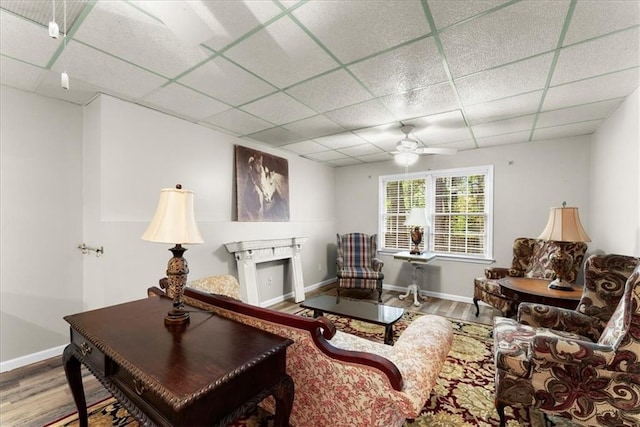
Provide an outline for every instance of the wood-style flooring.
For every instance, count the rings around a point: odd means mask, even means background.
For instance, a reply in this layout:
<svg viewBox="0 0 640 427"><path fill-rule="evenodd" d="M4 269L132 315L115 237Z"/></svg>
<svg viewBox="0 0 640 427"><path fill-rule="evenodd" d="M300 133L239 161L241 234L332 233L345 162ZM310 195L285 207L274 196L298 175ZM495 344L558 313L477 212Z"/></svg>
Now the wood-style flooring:
<svg viewBox="0 0 640 427"><path fill-rule="evenodd" d="M48 424L76 411L72 396L66 382L61 357L56 357L41 362L0 374L0 427L18 426L22 427L31 426L38 427ZM451 318L490 324L493 318L498 312L487 306L480 306L480 316L475 318L475 307L471 304L434 298L423 300L420 307L414 307L412 295L402 301L398 297L402 293L384 290L382 297L384 304L402 307L409 311L414 311L427 314L435 314ZM83 377L86 399L89 405L111 396L83 366ZM290 300L277 304L271 308L276 310L293 313L300 309L298 304ZM373 294L355 291L342 291L343 297L357 297L375 301L377 293ZM334 285L327 285L326 287L307 293L307 297L320 293L328 293L335 294Z"/></svg>

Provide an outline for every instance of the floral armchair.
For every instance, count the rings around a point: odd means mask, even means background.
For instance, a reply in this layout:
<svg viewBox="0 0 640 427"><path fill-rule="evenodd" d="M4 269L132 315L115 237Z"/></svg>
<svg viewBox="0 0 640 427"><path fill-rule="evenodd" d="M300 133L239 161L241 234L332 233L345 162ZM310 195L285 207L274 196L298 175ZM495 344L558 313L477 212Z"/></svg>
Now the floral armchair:
<svg viewBox="0 0 640 427"><path fill-rule="evenodd" d="M336 259L338 283L337 290L338 298L340 295L340 290L344 288L369 289L378 291L378 301L381 302L383 273L381 271L384 264L381 260L377 258L377 235L375 234L370 236L362 233L349 233L351 234L337 235L337 259Z"/></svg>
<svg viewBox="0 0 640 427"><path fill-rule="evenodd" d="M483 301L497 309L506 317L511 317L515 316L519 302L512 299L503 294L498 280L505 277L522 277L554 280L556 276L551 266L550 255L560 249L555 241L526 238L516 238L513 245L513 256L511 268L499 267L485 267L485 277L474 278L474 294L473 301L476 307L476 318L479 314L479 308L478 301ZM578 242L563 245L567 253L573 257L573 264L567 276L568 282L575 282L577 276L585 255L587 244L583 242Z"/></svg>
<svg viewBox="0 0 640 427"><path fill-rule="evenodd" d="M640 263L627 278L622 297L596 341L575 333L544 328L537 328L519 323L512 319L498 317L494 319L494 342L496 371L495 402L501 421L501 426L505 426L504 411L506 406L534 408L544 413L569 419L575 424L585 426L640 426ZM622 268L623 274L631 264L626 262L614 266ZM612 277L621 273L614 270Z"/></svg>

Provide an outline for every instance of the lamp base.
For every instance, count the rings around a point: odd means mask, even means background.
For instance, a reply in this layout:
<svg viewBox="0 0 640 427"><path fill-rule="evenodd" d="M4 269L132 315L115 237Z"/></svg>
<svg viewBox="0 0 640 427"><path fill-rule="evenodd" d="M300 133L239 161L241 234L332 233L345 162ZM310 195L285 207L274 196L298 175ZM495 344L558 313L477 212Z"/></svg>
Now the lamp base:
<svg viewBox="0 0 640 427"><path fill-rule="evenodd" d="M177 308L173 308L173 309L169 311L165 317L164 321L165 325L183 325L189 323L190 317L188 313L181 310Z"/></svg>
<svg viewBox="0 0 640 427"><path fill-rule="evenodd" d="M565 291L572 291L574 290L572 284L566 281L559 279L555 279L555 280L551 282L548 286L549 290L550 289Z"/></svg>
<svg viewBox="0 0 640 427"><path fill-rule="evenodd" d="M423 252L419 250L421 249L417 249L415 248L410 251L410 254L415 255L421 255L422 253Z"/></svg>

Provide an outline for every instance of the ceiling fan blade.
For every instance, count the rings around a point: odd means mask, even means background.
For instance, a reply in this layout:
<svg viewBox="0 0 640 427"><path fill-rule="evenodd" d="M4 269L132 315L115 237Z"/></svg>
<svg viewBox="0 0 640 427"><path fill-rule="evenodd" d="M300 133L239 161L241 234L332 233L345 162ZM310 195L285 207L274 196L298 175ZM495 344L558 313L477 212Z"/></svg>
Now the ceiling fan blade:
<svg viewBox="0 0 640 427"><path fill-rule="evenodd" d="M432 147L429 147L425 148L420 148L416 149L416 152L420 154L438 154L451 155L456 154L458 150L454 148L442 148Z"/></svg>

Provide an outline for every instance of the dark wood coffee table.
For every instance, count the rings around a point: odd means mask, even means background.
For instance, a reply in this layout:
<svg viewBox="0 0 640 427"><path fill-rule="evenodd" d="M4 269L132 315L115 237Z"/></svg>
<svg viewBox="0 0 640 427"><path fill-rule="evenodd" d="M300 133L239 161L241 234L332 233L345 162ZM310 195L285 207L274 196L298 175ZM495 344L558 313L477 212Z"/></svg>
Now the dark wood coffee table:
<svg viewBox="0 0 640 427"><path fill-rule="evenodd" d="M81 374L80 363L84 364L127 410L145 426L161 425L165 426L226 425L252 408L268 395L274 395L276 402L275 426L287 426L293 403L293 382L286 372L286 348L292 341L208 312L191 312L188 325L165 327L163 319L173 303L169 298L155 297L64 317L71 326L71 343L65 348L63 356L64 368L78 411L80 426L87 426L87 411Z"/></svg>
<svg viewBox="0 0 640 427"><path fill-rule="evenodd" d="M343 297L339 298L325 295L322 295L307 299L300 305L300 307L314 310L314 317L322 316L324 312L385 326L384 343L391 345L393 344L393 325L404 315L404 309L396 307L349 299Z"/></svg>

